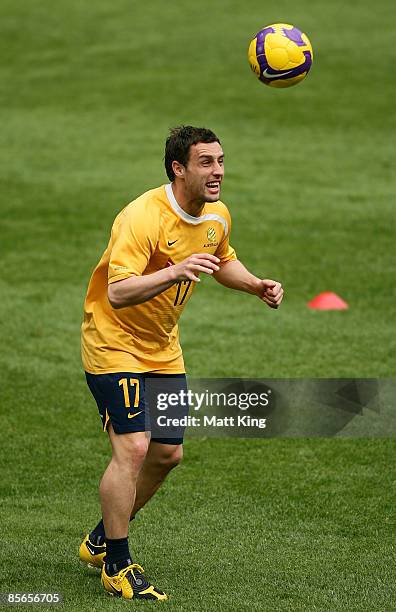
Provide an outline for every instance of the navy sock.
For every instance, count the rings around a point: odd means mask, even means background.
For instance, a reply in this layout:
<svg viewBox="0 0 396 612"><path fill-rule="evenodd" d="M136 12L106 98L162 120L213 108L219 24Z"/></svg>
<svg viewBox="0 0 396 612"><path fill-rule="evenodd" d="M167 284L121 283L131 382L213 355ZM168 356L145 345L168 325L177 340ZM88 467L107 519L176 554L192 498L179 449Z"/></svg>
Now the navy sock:
<svg viewBox="0 0 396 612"><path fill-rule="evenodd" d="M89 535L89 539L91 543L97 546L104 544L105 540L105 531L103 521L103 519L101 519L97 526L91 531Z"/></svg>
<svg viewBox="0 0 396 612"><path fill-rule="evenodd" d="M97 546L104 544L105 540L105 530L104 525L102 517L101 519L95 528L91 531L89 535L89 539L91 543ZM130 521L134 520L136 515L135 515L130 518Z"/></svg>
<svg viewBox="0 0 396 612"><path fill-rule="evenodd" d="M105 569L107 575L114 575L124 568L131 564L132 562L128 544L128 538L112 539L106 538L106 546Z"/></svg>

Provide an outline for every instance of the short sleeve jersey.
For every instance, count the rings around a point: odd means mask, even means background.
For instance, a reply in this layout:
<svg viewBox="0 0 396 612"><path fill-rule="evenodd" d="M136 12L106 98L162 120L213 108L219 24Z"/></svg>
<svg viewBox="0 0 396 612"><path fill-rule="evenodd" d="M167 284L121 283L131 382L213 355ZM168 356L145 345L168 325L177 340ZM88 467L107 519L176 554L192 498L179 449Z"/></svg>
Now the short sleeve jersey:
<svg viewBox="0 0 396 612"><path fill-rule="evenodd" d="M108 245L90 279L84 306L84 320L82 326L82 360L86 371L95 374L129 371L134 372L181 373L185 372L182 353L179 341L178 320L194 289L196 283L189 281L177 282L167 290L143 303L114 310L108 300L108 284L122 280L134 275L147 275L182 261L194 253L208 253L216 255L222 263L237 259L235 252L229 243L231 220L227 207L221 202L206 203L199 217L194 217L185 212L178 204L174 196L171 183L146 192L123 209L114 221Z"/></svg>

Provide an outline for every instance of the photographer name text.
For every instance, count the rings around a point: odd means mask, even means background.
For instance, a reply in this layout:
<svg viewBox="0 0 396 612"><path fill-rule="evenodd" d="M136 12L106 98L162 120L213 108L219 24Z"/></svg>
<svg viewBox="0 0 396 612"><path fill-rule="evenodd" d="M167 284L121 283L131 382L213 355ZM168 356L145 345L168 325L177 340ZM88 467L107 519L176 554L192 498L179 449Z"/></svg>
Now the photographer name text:
<svg viewBox="0 0 396 612"><path fill-rule="evenodd" d="M265 429L266 427L266 418L261 418L251 417L245 414L246 415L230 416L223 417L209 416L198 417L189 415L179 418L173 418L162 415L157 418L157 425L160 427L211 427L226 428L241 427Z"/></svg>

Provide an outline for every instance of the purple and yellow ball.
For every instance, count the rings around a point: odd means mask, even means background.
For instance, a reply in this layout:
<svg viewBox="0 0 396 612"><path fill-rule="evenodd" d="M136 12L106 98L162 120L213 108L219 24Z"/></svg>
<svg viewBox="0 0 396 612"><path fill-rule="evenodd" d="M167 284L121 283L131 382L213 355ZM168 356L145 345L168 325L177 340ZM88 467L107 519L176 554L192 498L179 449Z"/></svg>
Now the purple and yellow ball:
<svg viewBox="0 0 396 612"><path fill-rule="evenodd" d="M265 27L259 31L250 43L248 51L248 59L252 70L261 82L272 87L281 88L289 87L298 83L304 79L311 67L313 58L313 52L311 44L307 36L295 27L289 24L277 23Z"/></svg>

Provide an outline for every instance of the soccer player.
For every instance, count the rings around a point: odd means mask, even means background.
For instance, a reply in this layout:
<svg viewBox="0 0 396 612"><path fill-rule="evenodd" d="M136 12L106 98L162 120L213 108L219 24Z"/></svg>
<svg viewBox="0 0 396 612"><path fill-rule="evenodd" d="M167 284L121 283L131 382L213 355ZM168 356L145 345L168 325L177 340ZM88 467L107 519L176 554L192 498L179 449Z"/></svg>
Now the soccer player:
<svg viewBox="0 0 396 612"><path fill-rule="evenodd" d="M240 262L229 242L231 221L227 207L219 200L224 171L224 155L219 139L208 129L185 126L172 129L165 145L165 167L170 183L146 192L124 208L115 219L108 245L90 279L85 302L82 330L82 356L88 385L97 403L103 426L111 441L112 457L99 485L102 517L98 524L85 538L80 547L80 558L87 563L101 568L102 585L109 593L126 598L164 600L168 596L147 581L140 566L133 561L128 544L128 523L155 493L170 471L182 458L182 437L150 437L147 421L145 396L150 379L163 380L165 390L171 380L172 389L186 389L185 372L177 322L202 274L212 275L222 285L255 295L271 308L278 308L284 295L280 282L255 277Z"/></svg>

